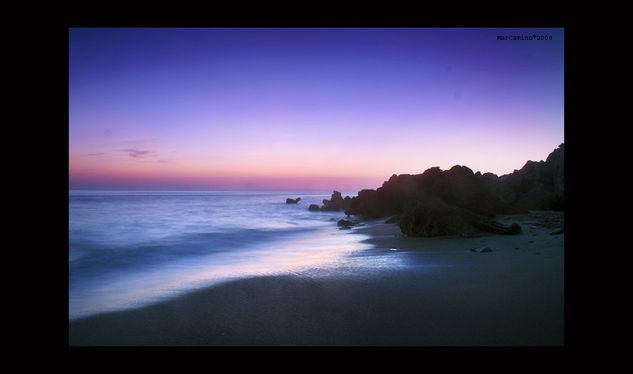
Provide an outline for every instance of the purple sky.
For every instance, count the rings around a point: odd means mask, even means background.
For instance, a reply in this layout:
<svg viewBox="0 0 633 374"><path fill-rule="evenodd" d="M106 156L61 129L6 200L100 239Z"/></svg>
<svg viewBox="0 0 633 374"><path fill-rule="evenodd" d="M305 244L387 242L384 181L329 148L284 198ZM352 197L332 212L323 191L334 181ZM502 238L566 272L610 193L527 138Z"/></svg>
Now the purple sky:
<svg viewBox="0 0 633 374"><path fill-rule="evenodd" d="M228 189L236 188L347 189L377 188L393 174L416 174L436 165L445 170L458 163L477 171L505 174L522 167L527 160L542 160L564 140L563 29L200 29L73 29L69 33L69 188ZM497 35L550 35L552 40L497 40Z"/></svg>

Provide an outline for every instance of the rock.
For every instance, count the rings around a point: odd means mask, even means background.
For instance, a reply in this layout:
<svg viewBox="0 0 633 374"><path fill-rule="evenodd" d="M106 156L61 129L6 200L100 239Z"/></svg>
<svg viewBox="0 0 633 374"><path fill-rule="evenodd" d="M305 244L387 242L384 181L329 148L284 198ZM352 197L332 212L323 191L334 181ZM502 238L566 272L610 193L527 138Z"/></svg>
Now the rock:
<svg viewBox="0 0 633 374"><path fill-rule="evenodd" d="M330 200L324 199L323 201L323 205L321 208L322 211L335 211L346 210L351 202L352 199L348 196L344 199L339 191L333 191Z"/></svg>
<svg viewBox="0 0 633 374"><path fill-rule="evenodd" d="M309 209L311 211L319 211L320 209L318 205L314 204L310 204Z"/></svg>
<svg viewBox="0 0 633 374"><path fill-rule="evenodd" d="M358 192L358 196L351 199L349 206L345 211L345 215L361 215L367 218L380 218L396 213L394 212L386 212L384 206L385 202L382 199L384 198L375 190L365 189Z"/></svg>
<svg viewBox="0 0 633 374"><path fill-rule="evenodd" d="M340 219L337 223L337 225L345 229L347 229L351 228L354 224L352 221L343 219Z"/></svg>
<svg viewBox="0 0 633 374"><path fill-rule="evenodd" d="M496 214L528 213L529 210L563 210L564 177L564 143L547 156L547 161L527 161L521 169L500 177L491 173L474 172L466 166L456 165L448 170L442 170L438 167L429 168L421 174L412 175L408 174L393 175L378 188L359 191L358 196L343 200L339 192L334 191L330 200L324 200L324 205L321 210L343 210L348 215L358 215L370 219L398 216L387 221L396 220L403 233L410 236L433 236L454 234L469 236L476 230L508 235L521 233L522 227L516 223L506 226L493 221ZM426 199L436 202L422 201Z"/></svg>
<svg viewBox="0 0 633 374"><path fill-rule="evenodd" d="M554 193L561 195L561 203L562 201L562 196L564 193L564 142L559 147L548 156L546 160L546 164L548 164L548 171L552 174L552 178L553 188Z"/></svg>
<svg viewBox="0 0 633 374"><path fill-rule="evenodd" d="M301 199L300 197L296 199L287 198L286 200L286 204L294 204L298 203Z"/></svg>
<svg viewBox="0 0 633 374"><path fill-rule="evenodd" d="M429 195L417 200L405 208L398 221L398 224L403 234L410 236L429 237L460 234L472 229L456 207L448 205L438 198Z"/></svg>
<svg viewBox="0 0 633 374"><path fill-rule="evenodd" d="M400 217L397 216L393 216L391 217L384 222L387 224L393 224L398 222L398 218Z"/></svg>
<svg viewBox="0 0 633 374"><path fill-rule="evenodd" d="M477 250L479 253L483 253L492 252L492 249L491 248L486 246L487 247L482 247Z"/></svg>
<svg viewBox="0 0 633 374"><path fill-rule="evenodd" d="M418 236L427 237L451 235L458 235L467 237L471 237L478 231L509 235L520 233L522 227L515 223L509 226L505 226L496 222L490 218L472 213L466 209L446 203L435 195L427 194L417 199L410 205L404 208L403 212L398 219L398 224L402 232L409 236Z"/></svg>
<svg viewBox="0 0 633 374"><path fill-rule="evenodd" d="M527 161L525 165L520 170L516 170L512 173L500 177L499 190L507 202L515 206L520 210L564 210L564 143L548 155L546 161Z"/></svg>

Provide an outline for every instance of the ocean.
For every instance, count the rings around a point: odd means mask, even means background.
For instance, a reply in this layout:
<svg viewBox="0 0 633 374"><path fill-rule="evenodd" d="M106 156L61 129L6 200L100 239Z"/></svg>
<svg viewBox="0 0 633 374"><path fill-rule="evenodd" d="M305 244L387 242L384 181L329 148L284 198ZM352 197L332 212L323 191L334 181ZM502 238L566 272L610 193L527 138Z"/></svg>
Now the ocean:
<svg viewBox="0 0 633 374"><path fill-rule="evenodd" d="M69 320L95 314L138 307L179 295L183 293L233 279L262 275L297 274L308 269L339 266L350 254L370 248L371 245L361 242L368 237L349 230L339 230L336 222L346 215L342 212L312 212L307 209L310 204L322 205L322 199L330 199L331 191L315 192L285 191L70 191L69 192L69 250L68 254ZM286 198L302 198L298 204L286 204ZM355 196L355 192L340 191L346 196Z"/></svg>

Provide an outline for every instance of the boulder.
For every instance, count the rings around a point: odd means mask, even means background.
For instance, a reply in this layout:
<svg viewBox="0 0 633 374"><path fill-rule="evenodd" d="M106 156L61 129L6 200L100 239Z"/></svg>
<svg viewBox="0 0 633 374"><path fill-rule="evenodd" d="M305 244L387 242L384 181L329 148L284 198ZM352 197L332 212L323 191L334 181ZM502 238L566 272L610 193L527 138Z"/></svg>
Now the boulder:
<svg viewBox="0 0 633 374"><path fill-rule="evenodd" d="M301 199L300 197L296 199L287 198L286 200L286 204L294 204L298 203Z"/></svg>
<svg viewBox="0 0 633 374"><path fill-rule="evenodd" d="M445 203L440 199L432 195L428 195L415 201L410 205L405 208L398 220L398 224L401 230L405 235L412 236L429 237L449 235L468 235L474 231L472 227L457 207L451 206Z"/></svg>
<svg viewBox="0 0 633 374"><path fill-rule="evenodd" d="M330 199L323 199L323 205L321 208L322 211L338 211L347 209L352 199L348 196L344 199L339 191L333 191Z"/></svg>
<svg viewBox="0 0 633 374"><path fill-rule="evenodd" d="M471 236L479 231L510 235L521 233L521 226L515 223L509 226L502 225L490 218L485 216L475 214L463 208L445 203L443 200L433 195L429 194L418 199L404 209L403 213L398 217L398 224L401 230L405 235L412 236L430 237L450 235Z"/></svg>
<svg viewBox="0 0 633 374"><path fill-rule="evenodd" d="M310 204L309 209L311 211L319 211L320 209L318 205L314 204Z"/></svg>
<svg viewBox="0 0 633 374"><path fill-rule="evenodd" d="M339 226L343 229L348 229L352 227L353 226L360 226L365 225L358 220L352 220L340 219L337 223L338 227Z"/></svg>
<svg viewBox="0 0 633 374"><path fill-rule="evenodd" d="M343 219L340 219L336 224L342 228L347 229L351 228L354 224L352 221Z"/></svg>

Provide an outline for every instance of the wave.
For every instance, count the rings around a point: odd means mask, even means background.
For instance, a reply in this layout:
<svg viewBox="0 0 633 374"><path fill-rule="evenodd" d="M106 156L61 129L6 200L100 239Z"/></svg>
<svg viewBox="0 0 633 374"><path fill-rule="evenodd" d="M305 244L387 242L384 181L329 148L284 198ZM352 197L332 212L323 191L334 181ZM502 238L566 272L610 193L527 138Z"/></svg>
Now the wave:
<svg viewBox="0 0 633 374"><path fill-rule="evenodd" d="M102 272L110 270L122 270L126 268L157 264L195 256L252 250L290 236L315 231L318 227L293 227L291 228L252 229L242 229L227 231L182 234L146 242L119 246L105 246L89 240L75 240L70 243L69 260L69 273L71 280L93 272Z"/></svg>

